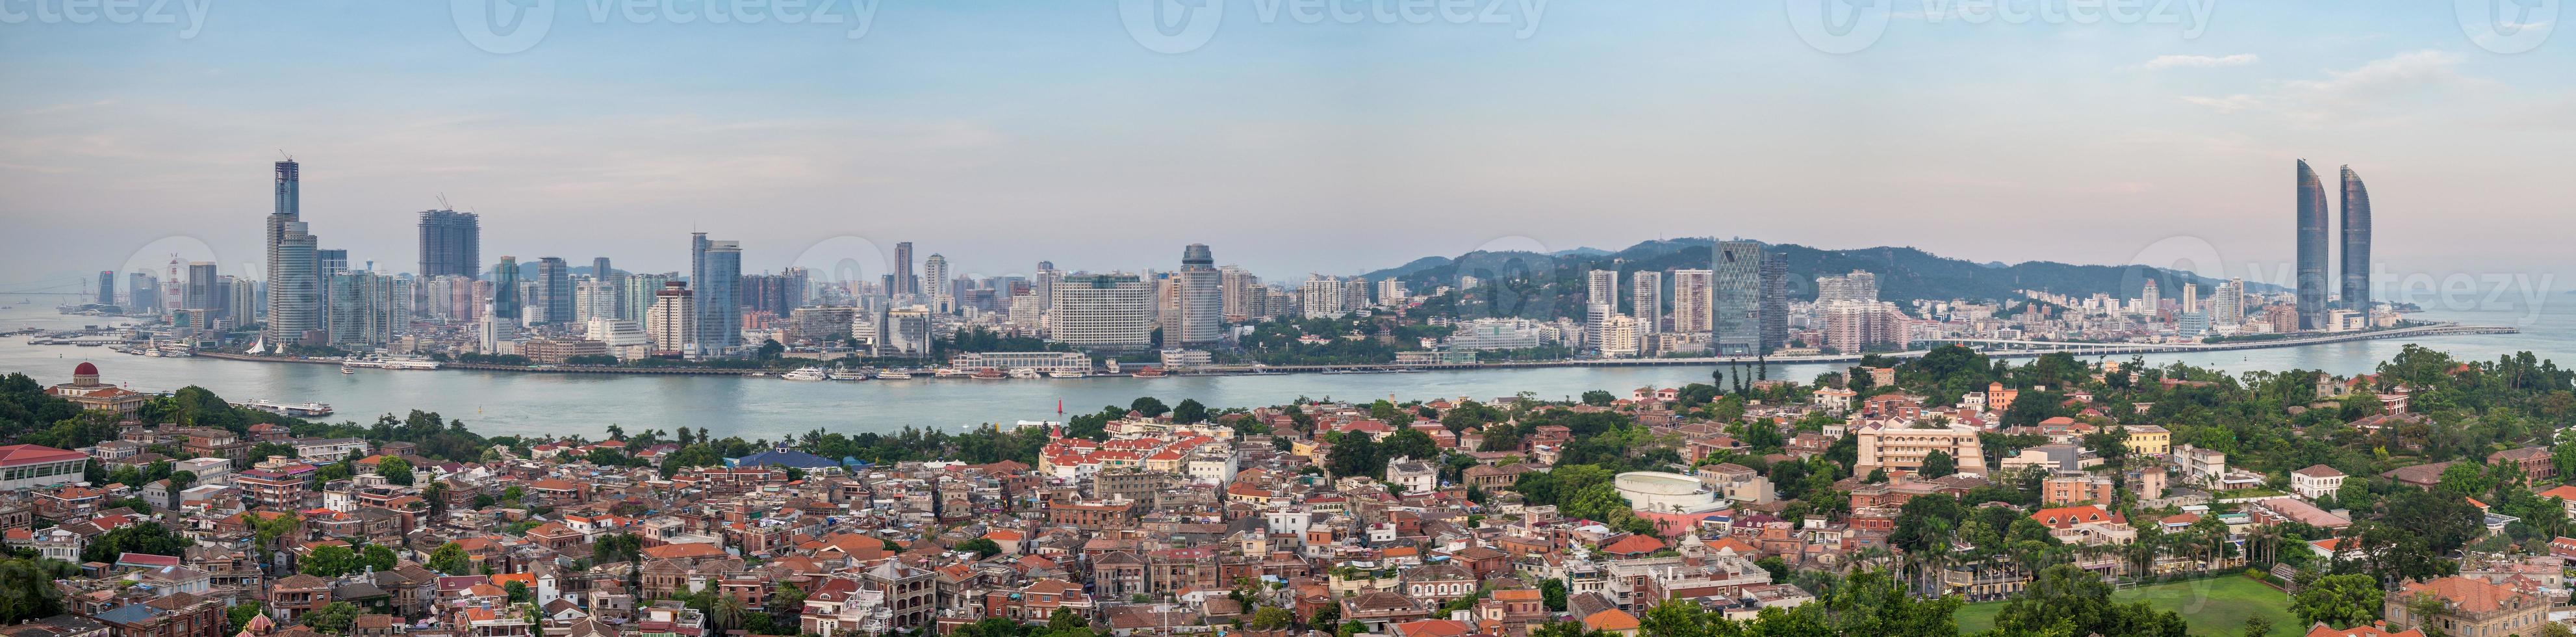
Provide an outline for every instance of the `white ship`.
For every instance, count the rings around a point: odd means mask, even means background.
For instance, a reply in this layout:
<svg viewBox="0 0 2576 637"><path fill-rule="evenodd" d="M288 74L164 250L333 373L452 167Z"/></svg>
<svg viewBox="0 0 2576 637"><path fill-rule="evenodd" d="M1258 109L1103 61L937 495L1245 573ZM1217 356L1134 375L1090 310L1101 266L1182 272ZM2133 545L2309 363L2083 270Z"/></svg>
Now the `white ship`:
<svg viewBox="0 0 2576 637"><path fill-rule="evenodd" d="M1063 379L1077 379L1086 377L1086 373L1079 371L1058 369L1047 373L1048 378Z"/></svg>
<svg viewBox="0 0 2576 637"><path fill-rule="evenodd" d="M264 400L256 400L246 403L239 403L234 406L294 417L315 417L331 415L334 411L330 405L321 403L312 403L290 404Z"/></svg>
<svg viewBox="0 0 2576 637"><path fill-rule="evenodd" d="M876 378L880 380L907 380L912 378L912 375L908 372L900 370L887 370L877 373Z"/></svg>
<svg viewBox="0 0 2576 637"><path fill-rule="evenodd" d="M837 369L828 373L825 377L829 380L838 381L862 381L867 379L867 376L862 372L854 370L843 370Z"/></svg>
<svg viewBox="0 0 2576 637"><path fill-rule="evenodd" d="M1012 368L1007 371L1008 377L1014 379L1036 379L1041 377L1040 373L1034 369L1028 368Z"/></svg>
<svg viewBox="0 0 2576 637"><path fill-rule="evenodd" d="M793 381L825 381L828 377L824 369L819 367L804 367L782 374L781 379Z"/></svg>

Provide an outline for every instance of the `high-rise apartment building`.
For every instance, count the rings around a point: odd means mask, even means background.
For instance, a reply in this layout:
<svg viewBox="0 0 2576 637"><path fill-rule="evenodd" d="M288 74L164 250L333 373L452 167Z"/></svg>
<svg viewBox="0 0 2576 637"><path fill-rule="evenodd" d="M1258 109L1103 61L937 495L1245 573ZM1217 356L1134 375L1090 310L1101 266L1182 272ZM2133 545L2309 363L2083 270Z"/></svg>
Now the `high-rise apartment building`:
<svg viewBox="0 0 2576 637"><path fill-rule="evenodd" d="M2158 314L2161 300L2159 287L2155 280L2149 279L2144 282L2138 307L2135 313L2152 318Z"/></svg>
<svg viewBox="0 0 2576 637"><path fill-rule="evenodd" d="M2246 309L2244 303L2244 281L2239 277L2220 284L2213 294L2211 316L2212 323L2219 326L2236 326L2241 324L2246 315Z"/></svg>
<svg viewBox="0 0 2576 637"><path fill-rule="evenodd" d="M672 280L673 276L665 274L651 274L635 273L620 277L623 282L618 289L621 298L619 316L626 320L640 322L656 301L658 293L664 289L664 284Z"/></svg>
<svg viewBox="0 0 2576 637"><path fill-rule="evenodd" d="M1788 345L1788 331L1787 327L1788 309L1787 283L1788 275L1785 261L1767 250L1761 252L1761 260L1758 267L1760 288L1757 304L1759 312L1758 324L1761 342L1756 353L1765 353Z"/></svg>
<svg viewBox="0 0 2576 637"><path fill-rule="evenodd" d="M1345 314L1344 287L1339 279L1318 274L1314 274L1297 289L1298 301L1302 316L1306 318L1337 318Z"/></svg>
<svg viewBox="0 0 2576 637"><path fill-rule="evenodd" d="M949 275L949 265L944 256L934 252L924 259L921 281L922 288L918 292L926 297L927 303L933 311L941 313L952 313L956 311L953 287L948 279Z"/></svg>
<svg viewBox="0 0 2576 637"><path fill-rule="evenodd" d="M226 275L220 275L218 280L228 288L225 297L227 306L224 314L237 327L250 325L259 321L258 306L260 300L258 282L251 279Z"/></svg>
<svg viewBox="0 0 2576 637"><path fill-rule="evenodd" d="M2341 307L2362 314L2366 322L2371 306L2371 238L2372 228L2370 200L2365 184L2348 165L2341 169L2341 232L2342 244L2341 267Z"/></svg>
<svg viewBox="0 0 2576 637"><path fill-rule="evenodd" d="M401 321L399 314L407 311L407 303L398 304L396 277L370 272L344 270L329 279L329 345L344 350L365 350L383 346L391 342Z"/></svg>
<svg viewBox="0 0 2576 637"><path fill-rule="evenodd" d="M2296 243L2296 309L2301 330L2324 330L2331 284L2327 275L2330 246L2328 236L2328 204L2321 179L2303 159L2297 162Z"/></svg>
<svg viewBox="0 0 2576 637"><path fill-rule="evenodd" d="M709 241L704 233L692 233L692 281L696 314L694 321L694 355L702 357L731 356L739 347L742 328L739 290L741 253L738 243L733 241ZM910 245L904 244L904 250L908 253Z"/></svg>
<svg viewBox="0 0 2576 637"><path fill-rule="evenodd" d="M1266 296L1266 290L1262 289L1259 278L1243 268L1230 265L1219 269L1223 298L1223 314L1231 320L1249 320L1261 314L1256 308Z"/></svg>
<svg viewBox="0 0 2576 637"><path fill-rule="evenodd" d="M1143 351L1152 348L1151 332L1154 327L1152 289L1136 274L1112 273L1069 277L1056 286L1051 335L1052 340L1086 350L1107 351Z"/></svg>
<svg viewBox="0 0 2576 637"><path fill-rule="evenodd" d="M1873 272L1855 270L1845 275L1820 277L1816 279L1817 293L1816 303L1822 304L1840 301L1875 302L1879 300L1878 286Z"/></svg>
<svg viewBox="0 0 2576 637"><path fill-rule="evenodd" d="M1712 306L1712 271L1703 269L1683 269L1673 271L1671 314L1671 330L1680 333L1707 333L1711 330Z"/></svg>
<svg viewBox="0 0 2576 637"><path fill-rule="evenodd" d="M1632 274L1632 314L1636 319L1635 330L1641 334L1653 334L1661 332L1661 319L1664 292L1662 273L1658 271L1639 271Z"/></svg>
<svg viewBox="0 0 2576 637"><path fill-rule="evenodd" d="M618 296L618 285L614 282L586 276L574 283L574 318L586 326L593 320L616 320L622 299Z"/></svg>
<svg viewBox="0 0 2576 637"><path fill-rule="evenodd" d="M420 211L417 222L419 262L417 274L424 279L441 276L479 277L482 264L480 257L479 217L474 213L461 213L446 208Z"/></svg>
<svg viewBox="0 0 2576 637"><path fill-rule="evenodd" d="M634 320L632 316L623 313L624 308L625 288L627 280L623 275L615 274L609 257L594 257L591 275L593 279L606 282L609 286L609 293L613 301L611 310L612 314L602 318Z"/></svg>
<svg viewBox="0 0 2576 637"><path fill-rule="evenodd" d="M163 309L161 289L157 278L144 271L130 273L128 285L127 302L124 307L129 314L157 314Z"/></svg>
<svg viewBox="0 0 2576 637"><path fill-rule="evenodd" d="M1198 345L1218 342L1224 331L1225 301L1222 274L1214 267L1211 249L1203 244L1191 244L1185 247L1181 268L1178 274L1177 306L1178 314L1178 334L1166 334L1166 344Z"/></svg>
<svg viewBox="0 0 2576 637"><path fill-rule="evenodd" d="M2198 290L2196 283L2190 282L2184 282L2182 289L2182 293L2178 302L2181 308L2180 312L2189 313L2195 313L2200 312Z"/></svg>
<svg viewBox="0 0 2576 637"><path fill-rule="evenodd" d="M693 294L684 282L666 281L655 290L652 302L646 311L645 330L654 356L679 357L696 341L695 322L697 314Z"/></svg>
<svg viewBox="0 0 2576 637"><path fill-rule="evenodd" d="M230 290L218 280L217 266L214 262L199 261L188 263L184 308L220 315L226 307L223 297Z"/></svg>
<svg viewBox="0 0 2576 637"><path fill-rule="evenodd" d="M1589 304L1606 304L1614 314L1619 308L1618 288L1619 272L1615 270L1593 270L1588 272L1585 302Z"/></svg>

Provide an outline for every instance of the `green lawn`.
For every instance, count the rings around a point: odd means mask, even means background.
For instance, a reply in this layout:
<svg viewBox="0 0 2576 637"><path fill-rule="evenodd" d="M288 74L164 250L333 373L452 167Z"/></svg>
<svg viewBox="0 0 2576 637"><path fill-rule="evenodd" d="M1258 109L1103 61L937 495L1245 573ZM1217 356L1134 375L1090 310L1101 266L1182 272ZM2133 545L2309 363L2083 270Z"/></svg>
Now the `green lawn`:
<svg viewBox="0 0 2576 637"><path fill-rule="evenodd" d="M2286 597L2279 591L2242 576L2232 575L2212 578L2155 585L2114 592L2114 600L2121 603L2144 601L2159 609L2177 612L2189 623L2191 635L2215 637L2239 635L2246 617L2258 613L2271 620L2275 636L2297 636L2306 631L2288 611ZM1991 629L2005 602L1988 602L1963 606L1956 615L1961 634L1971 635Z"/></svg>

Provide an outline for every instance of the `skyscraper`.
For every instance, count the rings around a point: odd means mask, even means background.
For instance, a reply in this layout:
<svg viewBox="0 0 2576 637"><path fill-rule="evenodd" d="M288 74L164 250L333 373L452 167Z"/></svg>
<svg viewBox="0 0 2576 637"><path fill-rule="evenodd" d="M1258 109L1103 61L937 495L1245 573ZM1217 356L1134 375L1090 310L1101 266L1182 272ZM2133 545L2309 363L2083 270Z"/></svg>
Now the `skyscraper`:
<svg viewBox="0 0 2576 637"><path fill-rule="evenodd" d="M323 330L321 276L317 259L316 239L300 219L300 165L291 159L274 163L274 208L265 225L266 268L268 279L268 316L261 338L272 347L302 343L308 336Z"/></svg>
<svg viewBox="0 0 2576 637"><path fill-rule="evenodd" d="M104 305L112 305L116 303L115 291L116 287L115 281L116 277L114 271L101 271L98 276L95 298L96 303Z"/></svg>
<svg viewBox="0 0 2576 637"><path fill-rule="evenodd" d="M2330 246L2328 236L2328 204L2321 180L2304 160L2297 161L2296 249L2296 307L2299 330L2319 330L2325 327L2330 285L2327 274Z"/></svg>
<svg viewBox="0 0 2576 637"><path fill-rule="evenodd" d="M1763 258L1761 245L1751 241L1726 241L1717 243L1713 250L1714 280L1712 287L1712 347L1716 354L1726 356L1748 356L1760 353L1763 342L1762 292L1765 288L1761 269Z"/></svg>
<svg viewBox="0 0 2576 637"><path fill-rule="evenodd" d="M1711 288L1713 271L1704 269L1683 269L1673 271L1671 313L1672 331L1682 333L1705 333L1711 330Z"/></svg>
<svg viewBox="0 0 2576 637"><path fill-rule="evenodd" d="M928 297L928 305L936 312L946 313L955 312L952 287L948 281L949 271L947 260L941 254L933 253L925 258L919 287L915 291Z"/></svg>
<svg viewBox="0 0 2576 637"><path fill-rule="evenodd" d="M913 270L913 245L909 241L896 243L894 271L893 275L894 287L886 291L889 296L899 296L917 293L920 283Z"/></svg>
<svg viewBox="0 0 2576 637"><path fill-rule="evenodd" d="M519 325L523 316L524 300L521 296L520 271L515 256L503 256L495 268L495 277L492 284L490 307L486 313L487 318L513 326Z"/></svg>
<svg viewBox="0 0 2576 637"><path fill-rule="evenodd" d="M1785 260L1756 247L1760 260L1758 267L1760 289L1757 304L1759 315L1757 321L1761 341L1755 353L1765 353L1788 345L1787 317L1788 313L1787 280L1788 274Z"/></svg>
<svg viewBox="0 0 2576 637"><path fill-rule="evenodd" d="M2188 313L2200 312L2198 290L2196 283L2190 282L2184 282L2179 302L2181 308L2181 312Z"/></svg>
<svg viewBox="0 0 2576 637"><path fill-rule="evenodd" d="M638 315L630 315L624 312L624 302L627 280L625 276L614 274L609 257L594 257L592 279L604 282L608 285L608 293L613 300L608 314L600 318L635 320Z"/></svg>
<svg viewBox="0 0 2576 637"><path fill-rule="evenodd" d="M1588 272L1586 303L1607 304L1614 313L1618 310L1618 286L1619 272L1615 270L1593 270Z"/></svg>
<svg viewBox="0 0 2576 637"><path fill-rule="evenodd" d="M474 213L462 213L445 209L420 211L417 224L418 233L419 267L417 274L424 279L441 276L478 276L481 266L479 248L479 217Z"/></svg>
<svg viewBox="0 0 2576 637"><path fill-rule="evenodd" d="M1212 250L1204 244L1189 244L1184 250L1181 269L1178 273L1178 335L1167 334L1167 342L1191 345L1217 342L1223 334L1225 293L1222 275L1213 264Z"/></svg>
<svg viewBox="0 0 2576 637"><path fill-rule="evenodd" d="M1662 271L1639 271L1632 274L1632 314L1636 319L1636 331L1641 334L1654 334L1660 332L1663 292Z"/></svg>
<svg viewBox="0 0 2576 637"><path fill-rule="evenodd" d="M696 311L692 292L683 281L664 281L654 292L645 315L644 328L655 356L678 357L695 338L694 324ZM631 283L645 282L639 279Z"/></svg>
<svg viewBox="0 0 2576 637"><path fill-rule="evenodd" d="M2153 278L2144 282L2138 308L2136 313L2152 318L2159 313L2160 297L2160 291L2157 283Z"/></svg>
<svg viewBox="0 0 2576 637"><path fill-rule="evenodd" d="M576 301L567 261L558 257L541 257L537 264L538 293L535 306L543 311L536 322L549 325L573 322L576 314Z"/></svg>
<svg viewBox="0 0 2576 637"><path fill-rule="evenodd" d="M2366 318L2371 306L2371 264L2370 260L2372 224L2369 196L2361 178L2347 165L2341 169L2341 219L2342 223L2341 294L2342 307L2363 314Z"/></svg>
<svg viewBox="0 0 2576 637"><path fill-rule="evenodd" d="M709 241L704 233L692 233L692 281L695 309L694 327L696 355L703 357L720 357L732 355L740 346L741 312L739 292L741 251L736 241ZM899 249L908 256L908 243Z"/></svg>
<svg viewBox="0 0 2576 637"><path fill-rule="evenodd" d="M188 264L185 288L185 309L205 311L214 314L220 314L224 308L222 295L228 291L218 279L216 263L199 261Z"/></svg>
<svg viewBox="0 0 2576 637"><path fill-rule="evenodd" d="M2244 299L2244 281L2240 278L2236 278L2220 284L2212 296L2211 320L2217 326L2235 326L2241 324L2245 316Z"/></svg>
<svg viewBox="0 0 2576 637"><path fill-rule="evenodd" d="M1841 301L1875 302L1880 299L1874 273L1859 270L1855 270L1846 275L1821 277L1817 278L1817 294L1816 303L1823 304Z"/></svg>

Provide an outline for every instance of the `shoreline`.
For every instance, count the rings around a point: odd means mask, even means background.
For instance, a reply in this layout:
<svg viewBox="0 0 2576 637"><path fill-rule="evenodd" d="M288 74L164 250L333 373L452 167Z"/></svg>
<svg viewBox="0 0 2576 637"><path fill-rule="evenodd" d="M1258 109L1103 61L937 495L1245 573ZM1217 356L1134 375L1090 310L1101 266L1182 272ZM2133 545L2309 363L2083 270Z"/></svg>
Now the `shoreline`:
<svg viewBox="0 0 2576 637"><path fill-rule="evenodd" d="M1695 366L1735 363L1817 364L1858 362L1866 356L1909 359L1927 354L1928 348L1904 351L1864 354L1785 357L1694 357L1536 361L1509 361L1485 363L1282 365L1217 365L1178 370L1166 369L1163 376L1257 376L1303 374L1366 374L1593 367ZM2030 358L2061 351L2081 356L2207 352L2285 348L2380 339L2482 334L2518 334L2520 327L2445 324L2299 338L2212 344L2061 343L2038 341L1999 341L1984 339L1939 339L1920 342L1981 345L2008 348L1977 350L1988 358ZM397 370L393 371L435 371L458 369L489 372L698 376L745 376L755 373L774 375L778 370L693 368L524 366L449 362L434 370ZM200 351L195 356L247 362L340 365L341 360L297 358ZM1093 374L1084 379L1136 377L1129 374ZM945 379L924 375L914 380L977 380L970 378Z"/></svg>

